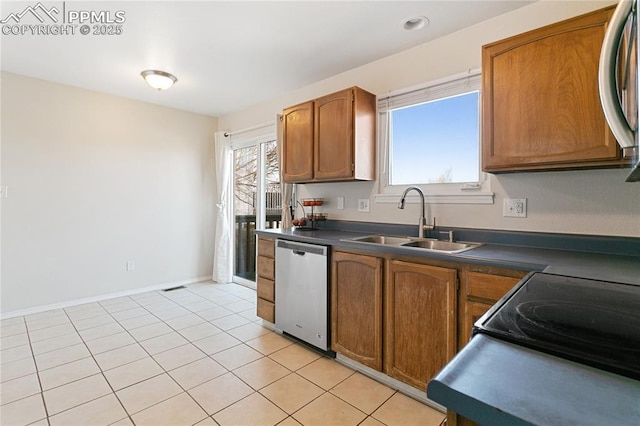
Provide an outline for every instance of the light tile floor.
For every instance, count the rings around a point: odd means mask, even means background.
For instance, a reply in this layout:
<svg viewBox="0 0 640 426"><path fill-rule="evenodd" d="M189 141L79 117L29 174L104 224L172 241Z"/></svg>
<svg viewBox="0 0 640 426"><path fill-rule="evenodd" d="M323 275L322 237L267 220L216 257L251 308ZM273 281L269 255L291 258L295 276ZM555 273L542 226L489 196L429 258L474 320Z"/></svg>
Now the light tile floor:
<svg viewBox="0 0 640 426"><path fill-rule="evenodd" d="M255 312L255 292L242 286L209 282L189 285L185 288L166 292L159 291L97 302L20 317L2 320L0 334L0 423L4 426L39 425L323 425L440 425L445 415L390 388L263 327Z"/></svg>

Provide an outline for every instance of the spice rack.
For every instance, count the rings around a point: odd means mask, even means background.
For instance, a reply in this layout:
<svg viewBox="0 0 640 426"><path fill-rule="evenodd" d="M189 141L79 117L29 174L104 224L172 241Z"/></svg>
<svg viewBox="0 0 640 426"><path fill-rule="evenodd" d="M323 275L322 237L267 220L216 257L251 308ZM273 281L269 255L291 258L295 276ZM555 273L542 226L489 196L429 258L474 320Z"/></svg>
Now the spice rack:
<svg viewBox="0 0 640 426"><path fill-rule="evenodd" d="M302 208L304 220L298 219L303 222L297 226L297 229L306 230L313 230L318 228L318 223L327 220L327 213L319 213L314 210L325 203L323 198L306 198L299 202L298 202ZM306 214L305 207L310 207L311 212Z"/></svg>

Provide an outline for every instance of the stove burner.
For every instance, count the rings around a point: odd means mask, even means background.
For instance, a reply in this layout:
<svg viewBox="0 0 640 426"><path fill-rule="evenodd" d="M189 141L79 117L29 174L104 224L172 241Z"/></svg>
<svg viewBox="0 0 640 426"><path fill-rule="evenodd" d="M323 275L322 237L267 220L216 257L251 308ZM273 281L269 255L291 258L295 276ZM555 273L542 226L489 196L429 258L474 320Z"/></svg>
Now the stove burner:
<svg viewBox="0 0 640 426"><path fill-rule="evenodd" d="M629 377L640 379L640 285L624 284L541 273L533 273L520 283L509 296L494 306L474 327L474 333L485 333L499 339Z"/></svg>
<svg viewBox="0 0 640 426"><path fill-rule="evenodd" d="M618 325L625 324L632 329L640 330L640 313L621 312L605 306L587 305L565 301L539 301L535 300L519 303L516 307L516 324L522 333L531 338L538 339L547 339L560 343L569 344L573 340L575 344L592 345L615 350L636 351L640 352L640 340L633 340L632 336L622 334L622 330Z"/></svg>

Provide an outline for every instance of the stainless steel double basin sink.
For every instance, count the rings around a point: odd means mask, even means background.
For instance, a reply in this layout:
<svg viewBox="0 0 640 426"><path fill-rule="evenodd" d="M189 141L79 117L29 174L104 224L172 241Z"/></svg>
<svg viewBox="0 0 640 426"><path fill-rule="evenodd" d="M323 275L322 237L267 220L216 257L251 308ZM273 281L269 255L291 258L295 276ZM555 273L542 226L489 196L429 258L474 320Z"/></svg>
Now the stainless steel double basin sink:
<svg viewBox="0 0 640 426"><path fill-rule="evenodd" d="M348 241L371 244L384 245L389 245L413 248L445 253L455 254L476 248L483 245L479 243L459 242L441 241L441 240L425 238L421 239L409 237L404 237L380 235L369 235L366 236L343 239L343 241Z"/></svg>

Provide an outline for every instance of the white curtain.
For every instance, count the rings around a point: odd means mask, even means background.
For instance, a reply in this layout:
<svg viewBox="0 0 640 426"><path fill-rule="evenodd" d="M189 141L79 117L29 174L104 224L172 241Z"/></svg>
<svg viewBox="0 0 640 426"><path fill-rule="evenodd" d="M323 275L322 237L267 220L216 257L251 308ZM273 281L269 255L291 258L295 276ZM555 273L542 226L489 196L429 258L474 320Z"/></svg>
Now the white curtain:
<svg viewBox="0 0 640 426"><path fill-rule="evenodd" d="M286 229L291 228L293 219L291 215L291 211L289 207L292 203L293 188L293 184L287 183L284 182L283 152L283 130L282 115L278 114L276 118L278 154L280 177L280 182L282 198L282 211L281 228Z"/></svg>
<svg viewBox="0 0 640 426"><path fill-rule="evenodd" d="M216 219L214 249L213 270L212 279L219 283L227 283L232 281L233 274L232 267L232 251L230 197L231 155L230 142L229 138L224 136L224 132L217 132L215 135L215 159L217 191L216 206Z"/></svg>

